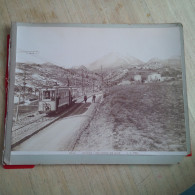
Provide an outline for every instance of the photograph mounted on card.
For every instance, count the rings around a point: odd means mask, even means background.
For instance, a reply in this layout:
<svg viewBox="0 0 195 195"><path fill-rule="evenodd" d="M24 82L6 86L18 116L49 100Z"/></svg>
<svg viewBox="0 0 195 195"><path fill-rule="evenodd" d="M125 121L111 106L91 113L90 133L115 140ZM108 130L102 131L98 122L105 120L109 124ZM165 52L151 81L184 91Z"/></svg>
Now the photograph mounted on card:
<svg viewBox="0 0 195 195"><path fill-rule="evenodd" d="M145 164L170 164L179 162L183 157L190 153L190 145L185 72L182 24L109 25L81 24L36 24L14 23L11 30L11 50L9 54L9 78L5 134L4 164Z"/></svg>

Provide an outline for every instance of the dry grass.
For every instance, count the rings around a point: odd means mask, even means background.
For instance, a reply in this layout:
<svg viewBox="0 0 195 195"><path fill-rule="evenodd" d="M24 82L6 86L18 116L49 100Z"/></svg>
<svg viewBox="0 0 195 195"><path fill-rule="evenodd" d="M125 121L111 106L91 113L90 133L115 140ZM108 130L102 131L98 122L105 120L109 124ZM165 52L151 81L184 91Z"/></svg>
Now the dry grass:
<svg viewBox="0 0 195 195"><path fill-rule="evenodd" d="M112 121L114 125L113 132L113 148L116 150L140 150L144 151L148 150L153 151L181 151L186 149L185 137L184 116L182 86L182 82L178 81L173 83L168 83L164 82L162 83L140 84L121 86L115 86L106 93L104 100L100 106L101 114L103 117L107 116L107 120Z"/></svg>

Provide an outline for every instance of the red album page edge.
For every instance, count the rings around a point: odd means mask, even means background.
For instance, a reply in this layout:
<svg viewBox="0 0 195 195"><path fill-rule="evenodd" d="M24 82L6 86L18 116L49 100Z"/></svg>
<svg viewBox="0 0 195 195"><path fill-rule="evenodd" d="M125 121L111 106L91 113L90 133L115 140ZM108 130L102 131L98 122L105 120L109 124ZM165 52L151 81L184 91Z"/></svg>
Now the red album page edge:
<svg viewBox="0 0 195 195"><path fill-rule="evenodd" d="M6 66L5 81L5 112L4 123L6 122L7 108L7 104L8 88L8 82L9 70L8 66L9 60L9 54L10 50L9 52L10 35L8 33L7 38L7 59ZM3 167L5 169L28 169L33 168L36 166L34 165L8 165L4 164Z"/></svg>

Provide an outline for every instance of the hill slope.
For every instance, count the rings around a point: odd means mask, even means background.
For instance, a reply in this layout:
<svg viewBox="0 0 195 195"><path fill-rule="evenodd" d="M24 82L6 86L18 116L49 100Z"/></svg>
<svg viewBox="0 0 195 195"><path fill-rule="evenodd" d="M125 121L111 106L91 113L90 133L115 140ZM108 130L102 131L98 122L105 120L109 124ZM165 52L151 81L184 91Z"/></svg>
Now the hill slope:
<svg viewBox="0 0 195 195"><path fill-rule="evenodd" d="M104 69L109 69L119 67L124 67L138 65L143 64L143 62L138 59L134 57L129 57L123 56L118 53L110 53L106 55L90 64L86 65L86 67L90 70L96 70L101 69L101 66Z"/></svg>

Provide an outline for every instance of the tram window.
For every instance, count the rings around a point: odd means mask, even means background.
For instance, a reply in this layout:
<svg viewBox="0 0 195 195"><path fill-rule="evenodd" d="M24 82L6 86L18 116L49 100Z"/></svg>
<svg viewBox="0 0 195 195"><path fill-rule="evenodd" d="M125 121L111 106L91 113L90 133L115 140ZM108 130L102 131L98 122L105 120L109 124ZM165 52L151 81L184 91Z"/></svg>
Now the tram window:
<svg viewBox="0 0 195 195"><path fill-rule="evenodd" d="M64 97L62 92L60 92L60 96L63 100Z"/></svg>
<svg viewBox="0 0 195 195"><path fill-rule="evenodd" d="M39 100L42 100L42 93L43 92L39 93Z"/></svg>
<svg viewBox="0 0 195 195"><path fill-rule="evenodd" d="M50 99L50 91L43 91L43 99Z"/></svg>
<svg viewBox="0 0 195 195"><path fill-rule="evenodd" d="M51 100L55 100L55 91L51 91Z"/></svg>
<svg viewBox="0 0 195 195"><path fill-rule="evenodd" d="M59 90L58 93L61 99L62 98L63 100L63 94L61 90Z"/></svg>
<svg viewBox="0 0 195 195"><path fill-rule="evenodd" d="M51 91L51 97L55 98L55 91Z"/></svg>

